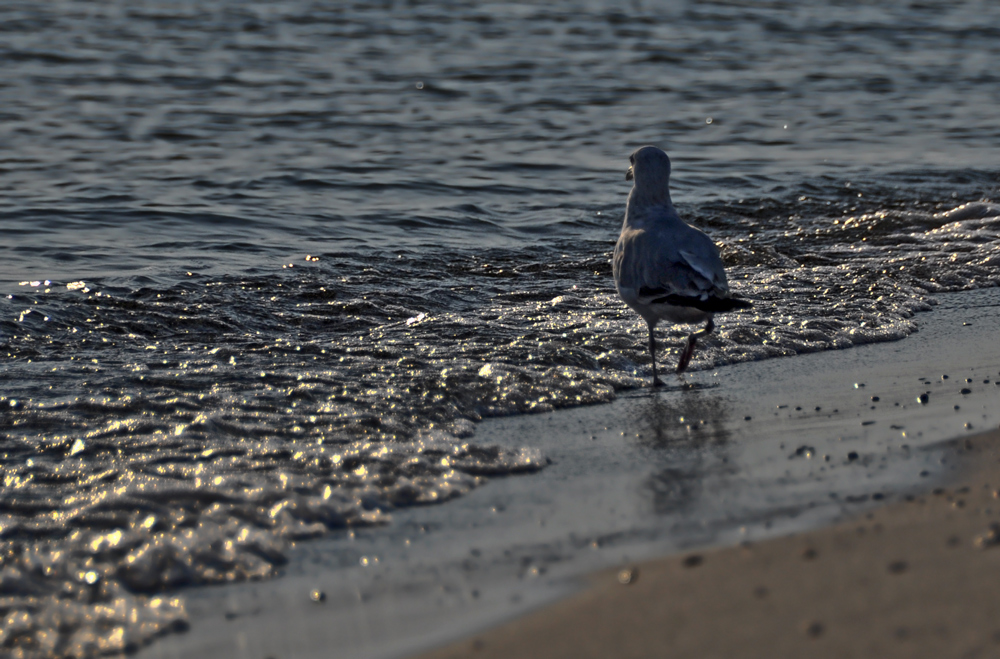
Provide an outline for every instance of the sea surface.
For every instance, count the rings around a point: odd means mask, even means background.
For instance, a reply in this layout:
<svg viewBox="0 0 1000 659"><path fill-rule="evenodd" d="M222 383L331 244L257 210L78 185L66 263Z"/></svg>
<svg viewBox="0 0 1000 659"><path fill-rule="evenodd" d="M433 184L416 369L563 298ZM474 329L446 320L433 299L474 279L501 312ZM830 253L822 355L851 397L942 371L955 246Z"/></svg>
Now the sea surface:
<svg viewBox="0 0 1000 659"><path fill-rule="evenodd" d="M18 2L0 0L0 451L0 653L16 656L86 656L132 649L188 624L182 586L273 577L297 542L362 525L392 524L393 510L460 497L495 476L545 470L545 447L529 439L506 446L476 442L475 423L484 418L607 402L650 381L644 324L616 298L608 261L625 209L627 153L650 142L673 157L673 198L681 214L719 242L734 293L754 301L755 309L719 317L719 330L700 345L691 370L904 338L916 329L914 313L934 306L934 293L1000 285L1000 5L992 2L638 2L499 3L429 2ZM661 329L665 363L675 359L687 327Z"/></svg>

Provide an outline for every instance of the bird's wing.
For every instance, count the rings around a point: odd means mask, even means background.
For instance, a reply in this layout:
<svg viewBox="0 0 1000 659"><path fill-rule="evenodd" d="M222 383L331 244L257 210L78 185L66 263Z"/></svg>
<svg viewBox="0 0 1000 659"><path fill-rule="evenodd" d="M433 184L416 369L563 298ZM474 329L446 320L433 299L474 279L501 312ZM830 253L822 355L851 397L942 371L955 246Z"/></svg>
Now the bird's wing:
<svg viewBox="0 0 1000 659"><path fill-rule="evenodd" d="M714 288L728 288L725 274L719 253L714 244L710 244L711 250L679 249L678 252L686 264L700 275Z"/></svg>
<svg viewBox="0 0 1000 659"><path fill-rule="evenodd" d="M622 270L628 269L627 279L631 281L638 294L638 303L649 304L660 302L665 296L676 296L704 300L727 297L729 289L719 252L706 234L685 225L683 229L673 228L669 235L657 235L656 230L638 232L624 247L628 257L623 259Z"/></svg>

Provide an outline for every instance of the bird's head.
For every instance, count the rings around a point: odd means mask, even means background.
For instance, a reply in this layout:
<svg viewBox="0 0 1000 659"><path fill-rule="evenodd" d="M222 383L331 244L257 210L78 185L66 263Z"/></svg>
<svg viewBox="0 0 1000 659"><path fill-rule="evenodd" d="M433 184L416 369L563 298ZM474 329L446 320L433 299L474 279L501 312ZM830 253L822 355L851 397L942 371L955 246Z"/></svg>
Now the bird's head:
<svg viewBox="0 0 1000 659"><path fill-rule="evenodd" d="M654 146L644 146L634 151L629 157L630 165L625 177L628 182L634 180L635 187L643 191L652 193L661 189L667 191L671 169L671 164L669 158L665 152Z"/></svg>

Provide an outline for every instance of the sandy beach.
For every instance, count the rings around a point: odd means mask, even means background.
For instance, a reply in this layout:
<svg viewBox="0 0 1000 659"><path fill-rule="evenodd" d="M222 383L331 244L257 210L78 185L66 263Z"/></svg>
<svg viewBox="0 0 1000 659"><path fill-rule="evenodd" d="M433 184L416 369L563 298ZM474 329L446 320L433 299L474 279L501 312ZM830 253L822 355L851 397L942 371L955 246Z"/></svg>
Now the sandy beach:
<svg viewBox="0 0 1000 659"><path fill-rule="evenodd" d="M926 589L872 596L871 634L889 633L896 647L963 652L986 646L920 639L939 627L895 618L942 602L931 576L946 560L883 547L866 515L933 508L967 485L964 440L1000 427L1000 84L1000 2L587 2L555 3L234 1L125 3L0 1L0 109L0 659L75 659L127 655L143 659L407 659L442 652L549 653L568 636L598 655L793 653L777 641L835 648L866 635L845 623L856 574ZM651 336L628 291L717 310L683 373L684 342L700 327L663 321ZM802 559L804 533L832 533L842 523L869 527L849 552L832 539ZM929 530L959 537L955 557L989 526L989 516L961 531L927 518ZM740 302L676 300L668 294L726 296Z"/></svg>
<svg viewBox="0 0 1000 659"><path fill-rule="evenodd" d="M1000 432L993 431L954 442L953 450L962 460L950 485L888 505L831 527L730 548L687 553L594 574L589 589L550 608L421 657L428 659L463 657L793 657L988 657L1000 652L999 597L996 586L1000 565Z"/></svg>
<svg viewBox="0 0 1000 659"><path fill-rule="evenodd" d="M591 575L586 588L567 599L420 656L424 659L471 657L891 657L988 657L1000 655L1000 594L995 586L1000 575L1000 429L976 429L976 419L969 417L962 436L940 443L944 470L934 482L896 496L874 497L885 505L848 515L833 525L733 546L687 551L648 561L624 563ZM952 360L951 372L968 371L976 364L978 377L960 378L959 394L941 408L961 413L975 388L984 392L982 410L1000 409L1000 371L996 369L995 324L984 326L985 333L966 343L960 333L975 323L953 316L937 355L925 353L920 361L877 364L878 368L923 384L954 379L945 373L919 375L944 356ZM916 392L916 403L927 405L936 392Z"/></svg>
<svg viewBox="0 0 1000 659"><path fill-rule="evenodd" d="M661 390L630 391L611 404L483 421L476 429L475 441L496 445L532 441L552 462L539 473L496 480L445 505L398 509L389 525L301 543L278 579L185 590L191 630L161 638L138 653L142 657L377 657L920 656L989 656L1000 628L995 622L1000 602L992 579L1000 565L1000 549L982 548L999 513L1000 463L1000 349L994 337L1000 314L1000 288L941 295L933 311L918 315L919 331L902 341L734 365L693 374Z"/></svg>

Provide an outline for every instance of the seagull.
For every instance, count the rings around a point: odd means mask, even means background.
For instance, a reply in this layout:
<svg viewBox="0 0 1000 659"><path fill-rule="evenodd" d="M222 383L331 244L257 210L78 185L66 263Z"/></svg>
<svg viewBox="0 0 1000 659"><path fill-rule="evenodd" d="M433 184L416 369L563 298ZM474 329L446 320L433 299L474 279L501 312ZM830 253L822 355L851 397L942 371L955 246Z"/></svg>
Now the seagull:
<svg viewBox="0 0 1000 659"><path fill-rule="evenodd" d="M631 153L625 179L634 183L628 198L624 222L613 254L613 272L617 290L622 300L647 322L649 333L649 349L652 360L653 386L663 385L657 375L654 330L660 320L686 324L706 322L705 326L689 335L677 367L678 375L687 368L698 340L714 331L714 314L753 306L748 301L731 297L719 250L706 234L681 220L672 203L669 190L670 160L665 152L655 146L644 146Z"/></svg>

